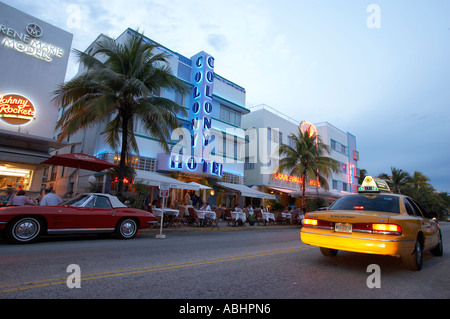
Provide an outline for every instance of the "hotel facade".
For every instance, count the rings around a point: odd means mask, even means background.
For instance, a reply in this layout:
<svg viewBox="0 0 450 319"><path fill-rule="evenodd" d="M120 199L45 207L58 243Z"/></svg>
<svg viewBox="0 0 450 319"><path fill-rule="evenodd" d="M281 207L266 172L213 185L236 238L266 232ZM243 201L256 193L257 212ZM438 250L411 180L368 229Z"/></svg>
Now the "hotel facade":
<svg viewBox="0 0 450 319"><path fill-rule="evenodd" d="M167 62L172 72L189 87L189 93L184 95L167 90L152 93L157 96L173 100L187 110L188 116L178 115L179 128L173 131L170 146L170 152L166 153L157 140L148 134L141 123L135 121L134 132L140 154L133 154L129 165L135 169L134 182L141 182L154 188L150 195L150 199L157 198L157 188L163 180L170 182L172 187L171 200L184 201L186 189L196 190L205 189L201 196L213 205L232 206L240 202L240 195L275 197L264 193L257 194L244 186L244 158L245 132L241 128L241 116L250 112L245 106L246 92L244 88L214 72L215 62L214 56L202 51L189 58L178 53L154 41L129 28L114 41L124 43L131 37L142 37L142 41L154 45L154 54L165 53L168 57ZM120 149L112 149L105 141L103 133L108 119L104 123L70 136L65 142L71 145L59 150L62 153L87 153L118 165L120 158ZM54 176L53 185L60 194L72 191L75 178L75 170L56 167ZM79 175L78 190L87 189L94 177L104 193L111 191L111 179L103 173L97 174L82 170ZM102 34L84 51L88 53L93 52L96 44L107 37ZM190 187L185 184L193 182L203 186ZM81 65L78 74L84 73L84 69Z"/></svg>
<svg viewBox="0 0 450 319"><path fill-rule="evenodd" d="M301 179L295 176L291 176L286 172L279 172L277 168L279 160L278 147L282 144L293 146L293 142L288 135L293 134L298 135L298 129L302 123L264 104L250 108L251 112L243 116L242 124L246 131L248 143L245 160L245 181L246 185L271 194L275 194L284 206L291 205L301 206ZM326 200L333 200L344 195L357 192L359 172L358 166L359 154L356 147L356 137L350 133L341 130L327 122L314 124L321 141L330 147L330 152L329 156L339 162L339 173L334 173L327 179L328 189L311 180L307 186L306 193L308 198L322 198Z"/></svg>

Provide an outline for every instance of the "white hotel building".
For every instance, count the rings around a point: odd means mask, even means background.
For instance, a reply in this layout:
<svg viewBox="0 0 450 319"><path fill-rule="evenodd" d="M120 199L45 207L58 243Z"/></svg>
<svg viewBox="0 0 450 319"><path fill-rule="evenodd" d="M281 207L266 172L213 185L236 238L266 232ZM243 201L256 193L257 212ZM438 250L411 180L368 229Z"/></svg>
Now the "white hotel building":
<svg viewBox="0 0 450 319"><path fill-rule="evenodd" d="M292 133L297 134L301 122L281 113L266 105L259 105L249 109L252 111L242 117L242 127L246 130L248 145L245 160L245 184L263 191L277 195L285 206L289 203L294 204L294 200L289 198L298 198L301 194L299 181L292 177L289 182L277 172L278 160L278 154L275 152L279 144L291 144L289 136ZM308 185L306 193L308 197L336 198L349 193L356 193L359 174L358 164L359 154L356 148L356 137L339 129L327 122L314 124L319 136L325 144L329 145L331 149L329 156L340 162L340 172L332 175L328 180L329 189L319 188L313 185ZM300 206L300 202L296 202L296 206ZM251 147L253 141L256 147Z"/></svg>

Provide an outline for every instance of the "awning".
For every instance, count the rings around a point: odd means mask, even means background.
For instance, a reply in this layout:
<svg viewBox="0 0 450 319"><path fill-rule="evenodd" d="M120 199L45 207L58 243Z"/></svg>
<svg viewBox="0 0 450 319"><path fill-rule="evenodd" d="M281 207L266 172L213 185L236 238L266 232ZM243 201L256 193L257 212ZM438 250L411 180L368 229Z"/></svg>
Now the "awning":
<svg viewBox="0 0 450 319"><path fill-rule="evenodd" d="M251 188L247 186L239 184L235 184L222 182L218 182L217 185L234 191L240 192L242 196L247 197L257 198L272 199L276 199L276 196L272 194L268 194Z"/></svg>
<svg viewBox="0 0 450 319"><path fill-rule="evenodd" d="M298 192L298 190L286 189L287 188L275 187L268 186L269 188L278 192L282 192L285 193L290 194L294 192Z"/></svg>
<svg viewBox="0 0 450 319"><path fill-rule="evenodd" d="M198 186L183 182L168 176L160 174L155 172L143 171L138 170L135 179L136 181L140 181L144 184L151 186L159 186L162 184L169 184L170 188L182 189L193 190L199 190Z"/></svg>
<svg viewBox="0 0 450 319"><path fill-rule="evenodd" d="M306 189L305 196L311 198L316 198L314 197L323 198L327 198L334 199L339 198L343 196L343 194L338 194L340 193L336 191L332 191L321 189L318 190L314 189ZM292 197L299 197L303 196L301 191L297 191L292 193L291 194Z"/></svg>
<svg viewBox="0 0 450 319"><path fill-rule="evenodd" d="M195 186L197 186L200 190L205 189L211 189L213 188L205 185L203 185L195 182L191 182L188 184Z"/></svg>

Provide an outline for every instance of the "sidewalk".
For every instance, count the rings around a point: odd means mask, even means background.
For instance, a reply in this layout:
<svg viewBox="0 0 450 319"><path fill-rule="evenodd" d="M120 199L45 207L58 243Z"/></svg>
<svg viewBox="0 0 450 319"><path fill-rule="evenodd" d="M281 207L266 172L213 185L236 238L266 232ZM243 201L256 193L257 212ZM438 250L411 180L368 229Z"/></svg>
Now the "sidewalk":
<svg viewBox="0 0 450 319"><path fill-rule="evenodd" d="M245 226L228 226L226 221L220 221L218 224L219 228L210 226L198 227L188 226L184 225L180 227L173 227L175 226L167 227L163 227L163 233L172 232L210 232L233 231L250 231L259 230L282 229L290 229L297 228L300 232L301 226L299 225L275 225L259 226L256 224L252 226L245 222ZM141 232L151 232L160 230L160 225L156 226L138 230Z"/></svg>

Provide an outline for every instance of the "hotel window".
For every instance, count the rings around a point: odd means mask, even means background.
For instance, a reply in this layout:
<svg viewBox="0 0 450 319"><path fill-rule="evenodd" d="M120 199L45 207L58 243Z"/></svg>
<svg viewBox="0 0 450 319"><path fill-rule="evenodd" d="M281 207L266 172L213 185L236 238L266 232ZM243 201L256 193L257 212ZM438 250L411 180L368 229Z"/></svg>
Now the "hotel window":
<svg viewBox="0 0 450 319"><path fill-rule="evenodd" d="M336 141L332 140L331 141L331 149L336 150Z"/></svg>
<svg viewBox="0 0 450 319"><path fill-rule="evenodd" d="M220 104L220 120L233 125L240 127L241 123L241 113L238 112L222 104Z"/></svg>
<svg viewBox="0 0 450 319"><path fill-rule="evenodd" d="M292 137L288 136L288 145L291 147L295 147L295 141Z"/></svg>
<svg viewBox="0 0 450 319"><path fill-rule="evenodd" d="M246 157L245 160L244 169L247 170L253 170L255 167L255 163L253 162L254 161L250 162L250 158L248 157Z"/></svg>
<svg viewBox="0 0 450 319"><path fill-rule="evenodd" d="M338 182L335 180L333 180L332 183L332 189L338 190Z"/></svg>
<svg viewBox="0 0 450 319"><path fill-rule="evenodd" d="M186 106L186 95L181 93L176 92L175 95L175 102L181 106Z"/></svg>
<svg viewBox="0 0 450 319"><path fill-rule="evenodd" d="M334 140L331 140L331 149L332 149L345 155L347 155L347 147L344 145Z"/></svg>

